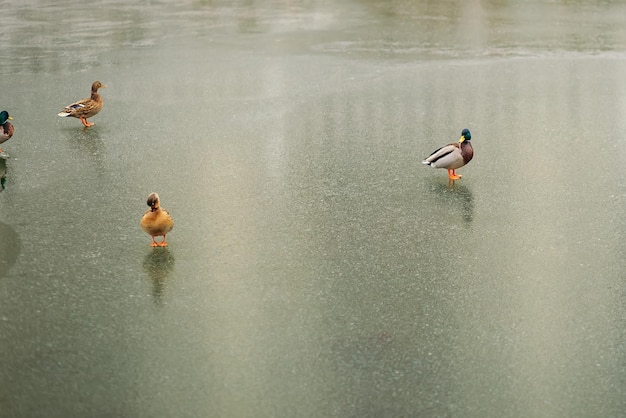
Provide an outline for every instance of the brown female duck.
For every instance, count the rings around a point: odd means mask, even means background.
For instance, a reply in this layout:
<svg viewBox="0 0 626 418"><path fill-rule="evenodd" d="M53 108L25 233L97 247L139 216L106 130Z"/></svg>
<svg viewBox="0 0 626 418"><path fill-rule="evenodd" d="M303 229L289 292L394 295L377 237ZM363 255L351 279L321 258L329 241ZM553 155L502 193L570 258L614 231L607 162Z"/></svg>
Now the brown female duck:
<svg viewBox="0 0 626 418"><path fill-rule="evenodd" d="M91 90L91 95L90 97L71 104L66 107L57 115L61 117L67 117L69 116L79 118L85 127L89 127L94 125L94 123L89 123L87 119L99 113L103 106L103 102L102 97L98 93L98 89L107 87L99 81L95 81L92 85Z"/></svg>

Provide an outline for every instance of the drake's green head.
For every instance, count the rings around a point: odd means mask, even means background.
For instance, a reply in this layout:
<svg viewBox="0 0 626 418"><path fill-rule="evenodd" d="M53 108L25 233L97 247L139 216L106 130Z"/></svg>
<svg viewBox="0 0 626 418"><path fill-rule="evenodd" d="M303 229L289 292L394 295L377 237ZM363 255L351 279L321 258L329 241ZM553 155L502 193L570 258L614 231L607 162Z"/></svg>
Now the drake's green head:
<svg viewBox="0 0 626 418"><path fill-rule="evenodd" d="M7 121L7 120L11 120L14 119L10 116L9 115L7 111L3 110L4 111L0 112L0 125L4 125Z"/></svg>
<svg viewBox="0 0 626 418"><path fill-rule="evenodd" d="M471 134L469 130L467 129L463 129L461 133L461 136L459 142L460 143L471 140Z"/></svg>

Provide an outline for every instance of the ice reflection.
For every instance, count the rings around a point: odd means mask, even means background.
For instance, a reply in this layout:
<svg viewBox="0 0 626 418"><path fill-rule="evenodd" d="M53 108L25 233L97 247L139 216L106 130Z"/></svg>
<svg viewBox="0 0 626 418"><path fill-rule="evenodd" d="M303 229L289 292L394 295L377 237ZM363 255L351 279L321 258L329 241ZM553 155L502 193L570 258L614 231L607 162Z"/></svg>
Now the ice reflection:
<svg viewBox="0 0 626 418"><path fill-rule="evenodd" d="M0 328L4 411L9 415L91 416L103 413L102 404L118 406L116 416L528 416L611 416L624 409L623 324L624 175L620 169L624 156L623 7L614 2L400 1L365 0L327 1L182 1L174 8L166 2L111 2L85 3L13 1L3 3L2 73L13 75L2 96L26 121L11 149L20 160L10 160L10 189L0 195L0 261L3 265L0 295ZM449 186L445 172L423 168L418 160L468 125L476 137L476 156L460 180ZM137 223L148 191L162 190L179 225L171 249L152 249ZM54 116L96 78L108 82L104 107L91 129Z"/></svg>
<svg viewBox="0 0 626 418"><path fill-rule="evenodd" d="M21 249L21 243L18 235L12 227L0 221L0 279L7 274L7 273L14 264Z"/></svg>
<svg viewBox="0 0 626 418"><path fill-rule="evenodd" d="M438 201L438 206L448 208L454 213L459 215L467 224L472 223L474 211L474 198L471 189L461 181L449 181L445 183L442 181L433 181L431 185L431 193L430 198Z"/></svg>
<svg viewBox="0 0 626 418"><path fill-rule="evenodd" d="M6 159L0 156L0 192L4 190L5 188L6 181L7 177L7 163Z"/></svg>
<svg viewBox="0 0 626 418"><path fill-rule="evenodd" d="M157 248L153 248L144 258L143 265L143 270L147 273L152 282L152 293L155 304L162 304L164 297L168 278L171 273L175 263L175 258L174 256L167 247L161 247Z"/></svg>

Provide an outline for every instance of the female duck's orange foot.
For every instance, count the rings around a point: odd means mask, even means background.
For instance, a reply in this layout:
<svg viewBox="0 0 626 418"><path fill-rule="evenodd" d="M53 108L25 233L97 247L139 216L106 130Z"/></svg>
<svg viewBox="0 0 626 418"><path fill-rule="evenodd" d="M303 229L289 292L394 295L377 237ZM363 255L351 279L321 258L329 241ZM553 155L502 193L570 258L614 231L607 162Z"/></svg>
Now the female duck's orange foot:
<svg viewBox="0 0 626 418"><path fill-rule="evenodd" d="M94 125L94 123L90 123L85 119L87 118L81 117L80 118L81 121L85 127L90 127Z"/></svg>

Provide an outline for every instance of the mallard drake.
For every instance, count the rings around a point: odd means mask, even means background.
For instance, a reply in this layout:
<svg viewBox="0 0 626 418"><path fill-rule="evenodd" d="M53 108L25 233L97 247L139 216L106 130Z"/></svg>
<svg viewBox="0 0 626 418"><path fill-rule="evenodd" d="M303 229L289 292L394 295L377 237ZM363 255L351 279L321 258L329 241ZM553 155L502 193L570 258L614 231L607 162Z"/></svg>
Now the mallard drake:
<svg viewBox="0 0 626 418"><path fill-rule="evenodd" d="M14 126L8 121L13 119L5 109L0 114L0 144L4 143L12 137L14 132ZM0 147L0 153L4 151Z"/></svg>
<svg viewBox="0 0 626 418"><path fill-rule="evenodd" d="M91 90L91 95L90 97L71 104L66 107L57 115L61 117L67 117L69 116L79 118L85 127L89 127L94 125L94 123L89 123L87 119L99 113L103 106L103 102L102 97L98 93L98 89L107 87L99 81L95 81L92 85Z"/></svg>
<svg viewBox="0 0 626 418"><path fill-rule="evenodd" d="M473 157L473 148L471 144L471 132L467 129L463 129L460 138L458 142L446 145L436 150L428 157L422 163L435 168L444 168L448 170L448 175L450 180L459 180L463 175L456 174L455 170L469 163Z"/></svg>
<svg viewBox="0 0 626 418"><path fill-rule="evenodd" d="M173 229L174 223L168 211L160 207L160 200L157 193L151 193L147 199L147 204L150 208L146 210L141 220L140 225L145 232L151 235L152 239L151 247L162 246L168 246L165 235ZM155 237L163 235L163 240L160 242L155 241Z"/></svg>

